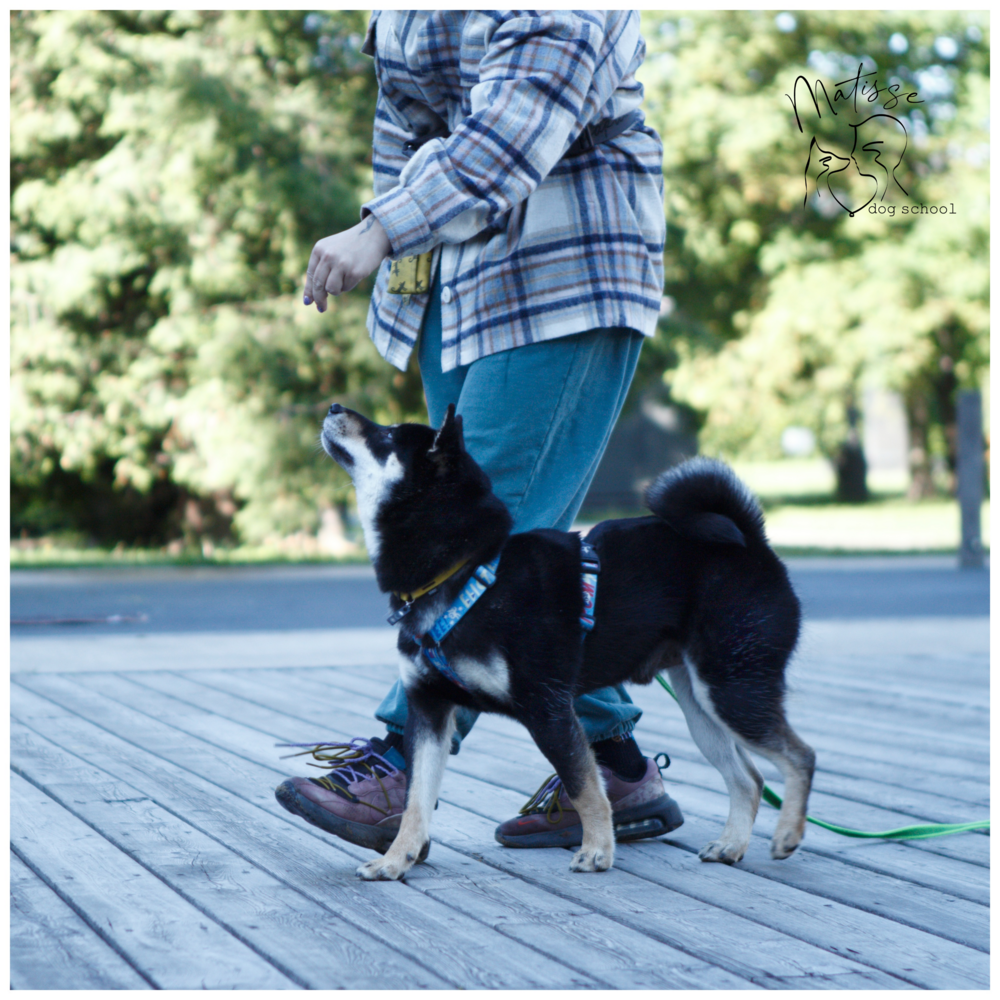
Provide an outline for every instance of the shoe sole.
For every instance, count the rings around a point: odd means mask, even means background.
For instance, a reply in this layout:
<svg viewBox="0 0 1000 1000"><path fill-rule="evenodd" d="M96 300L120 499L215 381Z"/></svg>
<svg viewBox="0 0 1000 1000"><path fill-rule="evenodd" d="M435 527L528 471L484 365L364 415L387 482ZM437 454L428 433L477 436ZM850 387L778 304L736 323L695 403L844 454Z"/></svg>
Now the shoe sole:
<svg viewBox="0 0 1000 1000"><path fill-rule="evenodd" d="M659 799L612 814L616 842L621 843L650 838L671 832L683 825L684 820L679 805L665 793ZM505 836L497 829L495 839L505 847L521 848L568 847L582 844L582 824L554 831L547 831L517 836Z"/></svg>
<svg viewBox="0 0 1000 1000"><path fill-rule="evenodd" d="M389 817L378 825L364 824L342 818L322 808L298 792L289 779L275 789L275 798L285 809L327 832L356 845L372 849L381 854L385 854L393 842L399 830L401 816Z"/></svg>

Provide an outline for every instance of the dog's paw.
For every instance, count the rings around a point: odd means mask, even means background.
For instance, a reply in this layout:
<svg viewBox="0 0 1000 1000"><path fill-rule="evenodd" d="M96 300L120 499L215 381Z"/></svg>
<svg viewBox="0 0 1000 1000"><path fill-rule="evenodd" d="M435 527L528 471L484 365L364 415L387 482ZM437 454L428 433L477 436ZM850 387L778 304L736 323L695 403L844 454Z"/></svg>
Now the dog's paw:
<svg viewBox="0 0 1000 1000"><path fill-rule="evenodd" d="M795 852L801 841L801 834L797 831L789 831L782 833L779 829L772 840L770 852L773 859L780 860L787 858Z"/></svg>
<svg viewBox="0 0 1000 1000"><path fill-rule="evenodd" d="M397 880L403 877L415 863L423 862L428 857L431 842L428 838L419 851L409 851L401 854L392 850L383 857L368 862L362 865L356 870L356 875L365 880Z"/></svg>
<svg viewBox="0 0 1000 1000"><path fill-rule="evenodd" d="M597 849L581 849L574 855L569 870L576 872L588 872L608 870L613 866L613 852Z"/></svg>
<svg viewBox="0 0 1000 1000"><path fill-rule="evenodd" d="M399 880L412 865L408 864L402 865L382 857L368 862L357 868L356 873L362 880Z"/></svg>
<svg viewBox="0 0 1000 1000"><path fill-rule="evenodd" d="M699 852L698 856L704 862L717 862L731 865L740 861L745 853L747 847L737 844L724 842L720 840L705 845Z"/></svg>

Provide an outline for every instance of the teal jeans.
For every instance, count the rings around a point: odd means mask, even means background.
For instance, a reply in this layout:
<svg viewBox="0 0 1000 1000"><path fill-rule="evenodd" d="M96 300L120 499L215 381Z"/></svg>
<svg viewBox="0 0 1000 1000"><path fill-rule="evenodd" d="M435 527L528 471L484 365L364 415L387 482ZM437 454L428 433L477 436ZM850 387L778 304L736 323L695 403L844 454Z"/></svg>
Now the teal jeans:
<svg viewBox="0 0 1000 1000"><path fill-rule="evenodd" d="M490 355L444 374L440 366L442 334L439 289L435 281L417 348L430 422L438 427L450 402L463 417L464 440L471 455L489 475L495 493L508 505L516 533L542 527L569 530L588 490L624 402L636 368L643 336L629 329L600 329L524 346ZM641 713L620 684L579 696L573 704L590 743L631 732ZM390 731L403 733L408 706L401 681L396 682L375 713ZM479 714L471 709L458 709L451 753L456 753Z"/></svg>

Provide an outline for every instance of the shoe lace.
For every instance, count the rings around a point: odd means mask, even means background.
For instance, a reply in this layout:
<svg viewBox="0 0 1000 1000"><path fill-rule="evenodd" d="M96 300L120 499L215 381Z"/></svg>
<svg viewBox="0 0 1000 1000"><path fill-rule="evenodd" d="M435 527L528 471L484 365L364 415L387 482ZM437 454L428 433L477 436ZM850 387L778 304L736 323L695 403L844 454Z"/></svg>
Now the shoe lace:
<svg viewBox="0 0 1000 1000"><path fill-rule="evenodd" d="M519 815L525 815L544 812L548 821L554 824L562 819L563 809L560 801L562 788L562 782L557 774L551 774L542 785L519 811ZM553 819L553 811L558 813Z"/></svg>
<svg viewBox="0 0 1000 1000"><path fill-rule="evenodd" d="M563 814L561 802L562 781L557 774L551 774L542 785L519 811L519 815L525 815L544 812L549 822L554 824L559 822ZM655 756L654 760L660 772L669 767L671 762L669 757L664 751ZM553 820L553 810L558 814Z"/></svg>
<svg viewBox="0 0 1000 1000"><path fill-rule="evenodd" d="M389 795L381 779L396 774L399 770L374 749L372 742L363 738L356 738L348 743L322 742L276 744L277 747L304 747L309 748L296 753L281 756L283 759L310 754L321 763L306 762L308 765L336 772L340 781L324 776L314 780L328 790L344 797L354 798L347 789L347 785L373 777L378 783L384 797L387 809L372 802L365 802L369 806L387 815L391 807Z"/></svg>

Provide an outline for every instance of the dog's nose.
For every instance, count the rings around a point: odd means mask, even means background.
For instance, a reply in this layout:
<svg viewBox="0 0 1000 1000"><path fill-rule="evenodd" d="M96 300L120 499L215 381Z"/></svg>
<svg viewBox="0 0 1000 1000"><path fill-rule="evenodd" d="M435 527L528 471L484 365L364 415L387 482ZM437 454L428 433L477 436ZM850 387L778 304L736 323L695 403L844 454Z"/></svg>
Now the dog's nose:
<svg viewBox="0 0 1000 1000"><path fill-rule="evenodd" d="M345 412L345 408L339 403L335 403L330 406L328 413L330 415L335 415L340 413Z"/></svg>

